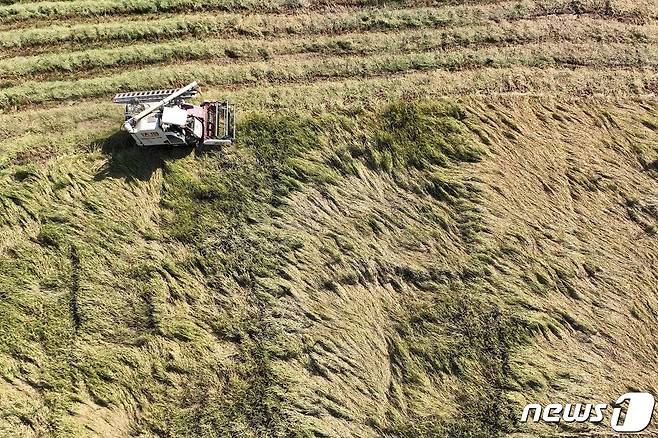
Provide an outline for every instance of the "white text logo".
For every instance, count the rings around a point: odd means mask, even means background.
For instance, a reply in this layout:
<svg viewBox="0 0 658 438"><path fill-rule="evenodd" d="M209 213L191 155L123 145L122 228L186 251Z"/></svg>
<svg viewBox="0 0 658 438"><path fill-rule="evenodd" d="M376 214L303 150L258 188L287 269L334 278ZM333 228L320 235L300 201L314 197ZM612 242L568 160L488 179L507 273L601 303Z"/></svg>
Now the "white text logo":
<svg viewBox="0 0 658 438"><path fill-rule="evenodd" d="M603 403L595 404L562 404L552 403L543 407L539 404L527 404L522 412L521 422L537 422L541 420L548 423L558 423L562 421L569 423L582 423L586 422L599 423L604 420L604 413L609 406ZM632 392L621 395L612 407L610 426L614 431L632 433L641 432L650 424L653 413L655 402L654 396L648 393ZM627 406L624 411L623 406L627 401ZM626 413L622 418L622 412Z"/></svg>

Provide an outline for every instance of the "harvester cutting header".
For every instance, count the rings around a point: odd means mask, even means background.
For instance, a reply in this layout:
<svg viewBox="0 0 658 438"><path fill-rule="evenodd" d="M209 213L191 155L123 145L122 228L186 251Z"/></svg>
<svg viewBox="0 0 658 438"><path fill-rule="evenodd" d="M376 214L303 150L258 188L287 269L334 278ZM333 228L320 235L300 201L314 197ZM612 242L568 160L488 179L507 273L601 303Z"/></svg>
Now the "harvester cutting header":
<svg viewBox="0 0 658 438"><path fill-rule="evenodd" d="M122 128L128 132L139 146L187 145L192 146L204 145L208 146L230 144L235 138L235 127L233 107L228 101L220 102L204 102L200 105L187 104L184 100L196 96L199 87L196 81L182 88L119 93L114 97L113 102L119 104L125 104L125 121Z"/></svg>

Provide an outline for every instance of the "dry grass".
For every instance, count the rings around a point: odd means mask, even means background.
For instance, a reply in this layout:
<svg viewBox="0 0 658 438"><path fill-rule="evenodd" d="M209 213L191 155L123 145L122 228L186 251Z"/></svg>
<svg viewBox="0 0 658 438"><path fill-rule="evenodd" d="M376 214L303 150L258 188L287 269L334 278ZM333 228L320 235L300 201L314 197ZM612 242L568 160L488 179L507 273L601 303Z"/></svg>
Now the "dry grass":
<svg viewBox="0 0 658 438"><path fill-rule="evenodd" d="M17 335L4 341L6 381L31 383L47 400L44 420L32 426L61 434L87 423L98 432L100 416L119 415L143 433L193 435L222 430L260 435L279 432L408 436L463 433L473 427L487 435L514 426L515 403L531 398L534 390L546 397L562 397L532 375L562 375L561 362L518 349L529 333L558 343L565 360L590 344L586 337L609 343L615 317L591 314L602 299L611 299L626 280L649 293L646 277L606 276L605 272L634 272L621 247L632 243L639 264L654 248L646 227L627 214L628 198L643 221L650 221L651 174L643 170L635 143L644 144L644 161L656 159L656 133L645 125L656 117L655 106L623 106L597 101L569 106L515 98L498 101L469 100L457 106L394 106L405 118L381 112L381 126L341 117L271 119L249 118L241 122L242 146L219 155L179 158L164 150L151 155L110 142L100 149L80 149L82 138L67 138L54 155L24 164L13 157L3 172L5 254L14 254L4 262L2 285L11 299L4 308L6 331ZM392 122L410 130L417 123L429 123L420 132L439 128L449 143L478 145L487 154L477 163L465 163L445 145L429 145L449 158L409 167L421 151L385 146L381 135ZM591 382L591 397L611 397L618 387L603 388L590 368L579 365L569 379ZM568 238L557 224L567 220L594 220L590 212L614 208L615 216L600 215L601 224L572 228L574 236ZM503 388L514 388L495 416L481 417L477 394L499 401ZM357 146L365 134L374 149L392 152L390 168ZM579 125L593 148L576 148L562 137ZM608 357L608 382L628 365ZM603 178L595 176L613 159L625 167ZM78 412L96 404L93 416L60 416L64 408ZM546 210L546 197L559 196L568 207ZM21 328L28 317L43 334L35 338ZM454 417L457 405L470 416L467 424ZM608 128L618 130L617 143L606 144ZM83 393L68 383L69 377L86 382ZM34 370L17 366L28 359L42 365ZM528 242L541 242L542 252L528 252ZM641 372L634 381L639 386L653 380ZM591 243L604 224L615 226ZM566 259L563 254L566 241L576 244ZM544 137L547 147L524 145ZM46 304L54 314L31 313ZM560 162L589 163L586 167L566 167ZM134 400L141 400L139 414L132 413ZM76 351L73 362L59 359ZM591 209L593 200L608 206ZM529 219L518 223L521 209ZM621 302L607 312L620 312Z"/></svg>
<svg viewBox="0 0 658 438"><path fill-rule="evenodd" d="M656 392L654 335L656 298L658 135L655 2L555 1L438 5L414 2L373 9L364 2L341 2L342 11L327 5L240 3L248 11L287 11L291 14L196 14L188 1L153 5L87 1L23 3L1 7L4 86L0 95L0 332L0 436L391 436L493 437L508 434L555 434L557 430L522 426L517 421L523 403L582 399L607 402L630 387ZM116 131L123 113L106 98L119 90L177 85L194 78L204 83L204 99L229 98L239 105L238 144L219 150L137 149ZM139 30L152 9L187 12L183 17L164 16ZM216 47L217 31L228 23L231 53ZM58 26L28 29L55 12L69 21ZM125 21L116 14L145 13ZM220 0L203 8L227 8ZM135 56L123 52L135 40Z"/></svg>

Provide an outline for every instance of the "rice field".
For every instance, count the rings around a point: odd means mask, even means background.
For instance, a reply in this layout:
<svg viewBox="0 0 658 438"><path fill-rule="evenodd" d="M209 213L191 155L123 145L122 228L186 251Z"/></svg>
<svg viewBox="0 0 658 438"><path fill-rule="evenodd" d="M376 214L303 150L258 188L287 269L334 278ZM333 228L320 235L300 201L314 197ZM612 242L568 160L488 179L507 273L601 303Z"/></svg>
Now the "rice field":
<svg viewBox="0 0 658 438"><path fill-rule="evenodd" d="M609 402L630 389L658 392L654 373L658 267L658 4L653 0L390 1L386 0L129 0L0 0L0 334L0 436L109 437L494 437L609 433L608 424L520 424L521 407L530 402ZM110 102L115 92L183 86L196 79L202 86L202 100L229 99L237 105L237 143L217 150L138 149L119 131L124 109Z"/></svg>

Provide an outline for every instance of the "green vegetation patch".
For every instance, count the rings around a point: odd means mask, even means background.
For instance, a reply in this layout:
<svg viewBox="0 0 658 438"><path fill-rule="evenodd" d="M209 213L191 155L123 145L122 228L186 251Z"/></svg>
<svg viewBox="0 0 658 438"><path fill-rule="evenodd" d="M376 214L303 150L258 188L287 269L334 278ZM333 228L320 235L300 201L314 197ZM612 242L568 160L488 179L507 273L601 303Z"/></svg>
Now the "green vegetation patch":
<svg viewBox="0 0 658 438"><path fill-rule="evenodd" d="M240 142L235 150L200 157L196 168L187 168L185 163L167 163L162 204L165 208L165 231L170 237L195 249L194 254L187 259L181 269L196 267L204 272L207 285L212 291L219 315L209 322L215 336L224 341L234 343L239 353L235 366L222 370L223 382L217 382L217 376L203 369L192 369L187 392L190 405L169 418L163 416L158 420L167 424L166 430L178 436L197 436L209 430L229 432L240 429L261 436L299 432L300 426L289 422L282 410L290 404L285 399L291 391L288 378L281 370L280 363L298 354L297 344L282 328L274 312L276 299L282 290L276 281L287 276L285 269L286 261L301 244L293 236L265 226L288 192L299 186L306 177L294 160L318 145L319 124L311 118L300 116L280 116L270 117L254 115L240 125Z"/></svg>
<svg viewBox="0 0 658 438"><path fill-rule="evenodd" d="M187 169L184 165L172 164L167 167L164 204L173 214L167 225L167 230L171 236L185 242L195 242L227 223L238 225L246 220L253 221L262 220L269 206L277 206L282 202L282 198L292 190L300 186L307 176L294 159L319 145L320 124L307 117L280 116L272 117L257 115L251 117L240 125L240 146L230 155L211 155L201 160L202 165L197 173Z"/></svg>
<svg viewBox="0 0 658 438"><path fill-rule="evenodd" d="M449 419L437 415L425 417L413 415L407 418L398 418L385 430L388 435L405 437L428 436L474 437L493 437L513 430L516 422L516 404L504 394L515 380L510 366L510 357L517 348L528 341L530 334L527 323L494 303L488 302L480 296L483 291L475 284L463 284L457 281L444 290L420 296L408 305L409 318L398 324L389 345L393 373L404 383L408 390L415 387L424 376L453 376L462 382L457 395L457 415Z"/></svg>
<svg viewBox="0 0 658 438"><path fill-rule="evenodd" d="M407 166L423 169L431 165L446 166L450 160L472 162L481 159L483 151L467 140L464 134L465 128L462 122L465 118L465 114L458 106L427 101L413 101L394 104L384 109L379 119L379 128L368 152L371 163L386 170L391 170L392 167Z"/></svg>
<svg viewBox="0 0 658 438"><path fill-rule="evenodd" d="M431 180L438 178L431 176L431 172L440 167L444 167L461 162L475 162L481 160L485 153L484 149L471 140L465 120L466 116L460 106L441 101L416 100L412 101L397 101L374 113L369 112L358 114L354 118L346 117L337 119L338 126L333 126L333 131L346 145L333 151L328 163L343 174L355 174L353 159L362 159L372 170L383 170L390 173L412 169L421 171L428 170L424 178Z"/></svg>

